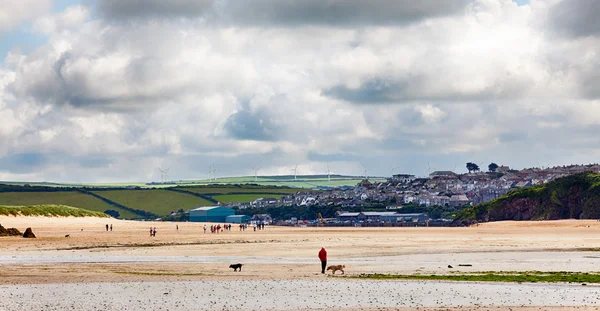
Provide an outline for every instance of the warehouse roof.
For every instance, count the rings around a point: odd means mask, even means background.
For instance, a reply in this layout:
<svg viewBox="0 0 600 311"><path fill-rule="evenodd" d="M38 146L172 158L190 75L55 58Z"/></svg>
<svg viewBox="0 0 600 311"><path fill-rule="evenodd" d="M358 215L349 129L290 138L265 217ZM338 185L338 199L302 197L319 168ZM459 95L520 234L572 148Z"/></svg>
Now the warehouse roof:
<svg viewBox="0 0 600 311"><path fill-rule="evenodd" d="M205 206L203 207L198 207L191 210L189 211L194 211L211 210L213 209L223 207L221 206Z"/></svg>

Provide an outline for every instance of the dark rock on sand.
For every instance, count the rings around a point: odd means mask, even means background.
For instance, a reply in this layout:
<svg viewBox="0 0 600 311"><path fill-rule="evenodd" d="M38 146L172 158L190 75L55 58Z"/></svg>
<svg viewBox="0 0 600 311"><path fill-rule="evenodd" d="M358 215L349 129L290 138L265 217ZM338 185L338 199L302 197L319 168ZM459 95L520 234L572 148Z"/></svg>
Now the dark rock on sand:
<svg viewBox="0 0 600 311"><path fill-rule="evenodd" d="M33 233L31 228L29 227L28 227L23 235L24 238L36 238L35 234Z"/></svg>
<svg viewBox="0 0 600 311"><path fill-rule="evenodd" d="M23 234L17 229L15 228L4 228L0 223L0 236L19 236Z"/></svg>

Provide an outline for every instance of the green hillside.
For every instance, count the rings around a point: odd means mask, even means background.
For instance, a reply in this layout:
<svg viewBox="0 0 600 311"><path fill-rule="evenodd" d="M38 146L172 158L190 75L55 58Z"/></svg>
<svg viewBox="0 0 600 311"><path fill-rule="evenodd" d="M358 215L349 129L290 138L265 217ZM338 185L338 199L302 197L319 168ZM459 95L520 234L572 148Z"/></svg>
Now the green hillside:
<svg viewBox="0 0 600 311"><path fill-rule="evenodd" d="M510 220L552 220L573 218L578 219L600 219L600 174L587 172L572 175L557 179L547 184L524 188L512 191L507 194L492 201L467 208L454 219L457 224L467 224L475 222L480 222Z"/></svg>
<svg viewBox="0 0 600 311"><path fill-rule="evenodd" d="M117 210L120 214L120 218L135 218L136 215L128 211L118 208L91 196L75 191L55 191L51 192L0 192L0 205L13 205L18 206L41 205L63 205L72 206L92 211L103 212L106 210Z"/></svg>
<svg viewBox="0 0 600 311"><path fill-rule="evenodd" d="M110 217L102 212L93 211L64 205L44 205L22 206L8 206L0 205L0 215L11 215L15 216L19 215L28 216L50 216L93 217Z"/></svg>
<svg viewBox="0 0 600 311"><path fill-rule="evenodd" d="M213 195L212 198L213 198L221 203L229 203L236 202L241 203L250 202L255 200L259 198L274 198L279 199L284 195L278 194L280 195L268 194L262 194L259 193L255 194L235 194L217 195Z"/></svg>
<svg viewBox="0 0 600 311"><path fill-rule="evenodd" d="M125 182L83 183L30 182L21 182L1 181L0 184L9 185L22 186L27 185L36 187L71 188L80 188L84 187L91 188L143 188L147 189L152 188L162 188L180 186L216 186L220 185L225 186L244 185L253 186L257 185L271 187L288 187L302 189L314 189L320 187L356 186L363 178L358 176L331 175L330 179L325 175L298 175L295 179L293 175L278 175L276 176L258 176L222 177L215 180L202 179L198 180L175 180L164 183L155 181L141 182ZM368 179L372 182L386 181L386 178L377 177L373 177Z"/></svg>
<svg viewBox="0 0 600 311"><path fill-rule="evenodd" d="M165 216L174 211L182 209L185 210L200 206L210 206L214 204L201 198L192 195L164 190L94 190L93 193L123 205L132 208L147 211L161 216Z"/></svg>
<svg viewBox="0 0 600 311"><path fill-rule="evenodd" d="M264 194L280 194L282 195L295 193L308 190L303 189L284 187L271 187L267 186L245 185L222 185L216 186L212 186L186 187L181 187L182 190L184 190L196 193L210 195L238 194L251 194L255 193Z"/></svg>

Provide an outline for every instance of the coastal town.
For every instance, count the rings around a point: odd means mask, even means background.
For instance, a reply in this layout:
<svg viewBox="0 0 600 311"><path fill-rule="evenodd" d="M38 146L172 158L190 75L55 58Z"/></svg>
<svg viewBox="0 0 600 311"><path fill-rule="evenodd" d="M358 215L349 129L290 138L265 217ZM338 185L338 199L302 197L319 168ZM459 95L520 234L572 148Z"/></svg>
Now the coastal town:
<svg viewBox="0 0 600 311"><path fill-rule="evenodd" d="M240 209L253 208L268 208L302 206L335 206L341 209L373 206L384 207L388 210L398 210L408 205L428 207L438 206L447 207L457 207L474 205L490 201L515 189L544 184L561 177L584 172L600 172L600 164L557 166L545 168L529 168L518 170L511 169L507 166L490 165L488 171L475 170L468 173L458 174L451 171L434 171L426 177L419 177L408 174L396 174L381 182L371 182L367 178L353 187L325 188L312 191L301 191L278 198L272 197L259 198L250 202L234 202L221 205Z"/></svg>

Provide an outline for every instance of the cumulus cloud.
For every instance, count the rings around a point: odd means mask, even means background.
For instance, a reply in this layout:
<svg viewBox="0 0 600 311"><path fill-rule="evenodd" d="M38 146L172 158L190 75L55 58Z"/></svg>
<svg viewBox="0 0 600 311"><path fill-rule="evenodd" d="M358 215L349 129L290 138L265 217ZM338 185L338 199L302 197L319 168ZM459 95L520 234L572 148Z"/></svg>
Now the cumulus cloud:
<svg viewBox="0 0 600 311"><path fill-rule="evenodd" d="M4 0L0 2L0 34L10 30L24 21L31 20L46 13L50 10L53 0Z"/></svg>
<svg viewBox="0 0 600 311"><path fill-rule="evenodd" d="M252 167L261 167L259 174L288 174L297 163L302 173L325 173L327 164L337 174L362 174L364 164L372 175L387 175L390 163L407 173L423 174L429 169L463 169L465 161L490 161L515 167L534 166L539 161L558 164L590 161L600 153L596 137L598 106L598 40L595 35L556 36L553 28L538 27L559 6L535 1L521 7L508 0L440 1L328 1L238 1L142 1L119 1L98 0L96 10L78 6L37 19L34 29L48 35L48 42L29 54L9 53L0 70L0 179L76 181L158 180L157 166L171 167L172 179L203 178L210 164L218 166L220 175L254 174Z"/></svg>
<svg viewBox="0 0 600 311"><path fill-rule="evenodd" d="M86 6L80 5L76 5L67 8L65 11L57 14L43 16L37 19L34 24L34 29L42 33L50 34L79 26L89 18L90 11Z"/></svg>

